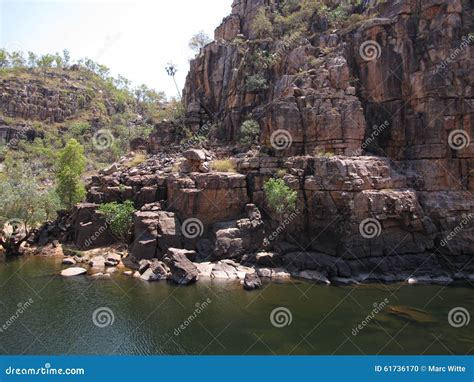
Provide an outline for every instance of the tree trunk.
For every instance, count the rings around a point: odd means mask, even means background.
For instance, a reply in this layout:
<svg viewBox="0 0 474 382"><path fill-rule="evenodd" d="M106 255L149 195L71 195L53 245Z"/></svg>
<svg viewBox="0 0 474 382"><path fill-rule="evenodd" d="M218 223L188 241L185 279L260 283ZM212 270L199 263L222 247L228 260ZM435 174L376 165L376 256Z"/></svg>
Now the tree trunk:
<svg viewBox="0 0 474 382"><path fill-rule="evenodd" d="M18 256L22 254L21 251L21 245L27 240L27 236L24 237L18 240L18 238L16 237L12 237L5 239L0 239L0 244L5 250L7 258L9 256Z"/></svg>

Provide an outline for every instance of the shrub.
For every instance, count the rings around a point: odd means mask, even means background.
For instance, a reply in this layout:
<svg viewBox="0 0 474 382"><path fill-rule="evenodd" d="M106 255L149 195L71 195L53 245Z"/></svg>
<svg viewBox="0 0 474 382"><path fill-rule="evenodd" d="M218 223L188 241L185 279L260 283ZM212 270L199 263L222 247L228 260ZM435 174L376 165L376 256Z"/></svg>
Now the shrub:
<svg viewBox="0 0 474 382"><path fill-rule="evenodd" d="M210 165L211 169L218 172L222 172L235 173L236 171L235 166L235 162L231 159L224 159L220 160L215 160L210 163Z"/></svg>
<svg viewBox="0 0 474 382"><path fill-rule="evenodd" d="M71 139L63 150L60 151L57 162L57 193L62 203L67 209L71 209L73 205L81 201L84 197L86 192L81 180L81 176L85 169L86 158L84 156L84 149L75 139Z"/></svg>
<svg viewBox="0 0 474 382"><path fill-rule="evenodd" d="M280 215L286 213L296 211L297 192L290 189L285 183L283 179L273 178L264 183L264 189L267 205L275 212Z"/></svg>
<svg viewBox="0 0 474 382"><path fill-rule="evenodd" d="M323 151L319 149L316 149L314 152L314 156L317 158L331 158L335 156L335 155L333 152Z"/></svg>
<svg viewBox="0 0 474 382"><path fill-rule="evenodd" d="M246 120L242 125L240 131L239 138L239 142L243 145L249 146L250 145L255 142L255 141L258 137L260 133L260 126L258 122L256 120L250 119L251 120Z"/></svg>
<svg viewBox="0 0 474 382"><path fill-rule="evenodd" d="M268 83L265 77L261 74L255 74L248 77L245 85L247 90L251 92L256 92L260 91L265 90L268 88Z"/></svg>
<svg viewBox="0 0 474 382"><path fill-rule="evenodd" d="M130 168L135 167L145 162L146 158L147 158L145 154L143 153L138 153L134 155L134 156L131 160L126 162L125 165L125 166Z"/></svg>
<svg viewBox="0 0 474 382"><path fill-rule="evenodd" d="M136 211L132 201L128 200L121 204L116 202L104 204L99 207L99 212L103 214L107 222L110 232L115 236L121 241L125 243L127 242L130 236L131 230L133 223L133 215Z"/></svg>
<svg viewBox="0 0 474 382"><path fill-rule="evenodd" d="M271 20L267 16L265 7L260 7L257 12L255 17L252 23L252 30L256 33L257 37L262 38L271 37L273 33L273 26Z"/></svg>

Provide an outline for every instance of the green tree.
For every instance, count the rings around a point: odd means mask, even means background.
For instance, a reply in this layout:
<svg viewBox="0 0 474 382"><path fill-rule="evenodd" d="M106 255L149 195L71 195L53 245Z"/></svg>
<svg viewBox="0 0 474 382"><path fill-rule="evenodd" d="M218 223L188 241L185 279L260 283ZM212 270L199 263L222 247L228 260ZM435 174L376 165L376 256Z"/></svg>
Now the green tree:
<svg viewBox="0 0 474 382"><path fill-rule="evenodd" d="M116 202L104 204L99 207L99 212L103 214L105 218L111 233L121 241L127 243L131 233L131 229L133 225L133 216L136 210L132 201L128 200L121 204Z"/></svg>
<svg viewBox="0 0 474 382"><path fill-rule="evenodd" d="M58 200L54 192L41 190L40 186L36 181L31 169L22 162L7 155L4 165L4 170L0 177L0 244L6 251L8 255L16 255L20 254L20 247L27 239L31 230L40 223L48 219L53 218L58 208Z"/></svg>
<svg viewBox="0 0 474 382"><path fill-rule="evenodd" d="M65 67L67 67L69 66L71 57L70 56L70 52L66 49L64 49L62 53L63 53L63 62Z"/></svg>
<svg viewBox="0 0 474 382"><path fill-rule="evenodd" d="M191 50L197 53L199 53L201 49L212 41L208 34L201 30L191 38L188 45Z"/></svg>
<svg viewBox="0 0 474 382"><path fill-rule="evenodd" d="M275 212L280 216L286 213L294 212L296 210L297 192L292 190L288 187L283 179L272 178L267 181L264 185L264 189L267 205Z"/></svg>
<svg viewBox="0 0 474 382"><path fill-rule="evenodd" d="M0 49L0 68L4 68L8 66L8 55L5 49Z"/></svg>
<svg viewBox="0 0 474 382"><path fill-rule="evenodd" d="M260 7L257 12L255 17L252 23L252 30L256 33L257 37L261 38L272 37L273 33L273 27L272 23L268 17L265 7Z"/></svg>
<svg viewBox="0 0 474 382"><path fill-rule="evenodd" d="M14 51L16 52L9 53L9 61L11 66L15 68L19 68L24 67L26 62L22 52L20 51Z"/></svg>
<svg viewBox="0 0 474 382"><path fill-rule="evenodd" d="M57 162L57 193L61 201L65 208L70 209L77 203L83 200L86 192L83 184L81 180L81 176L85 169L86 159L84 155L84 149L78 141L74 139L70 139L64 149L60 151Z"/></svg>
<svg viewBox="0 0 474 382"><path fill-rule="evenodd" d="M37 61L37 66L42 69L47 69L51 68L55 60L55 58L53 55L49 54L44 54L46 55L42 55Z"/></svg>
<svg viewBox="0 0 474 382"><path fill-rule="evenodd" d="M37 56L36 54L30 51L29 53L28 51L28 60L27 58L28 65L30 68L34 68L36 66L38 57Z"/></svg>
<svg viewBox="0 0 474 382"><path fill-rule="evenodd" d="M251 120L246 120L242 125L240 131L239 137L239 141L242 145L247 146L253 144L258 137L260 133L260 126L258 122L256 120L250 119Z"/></svg>

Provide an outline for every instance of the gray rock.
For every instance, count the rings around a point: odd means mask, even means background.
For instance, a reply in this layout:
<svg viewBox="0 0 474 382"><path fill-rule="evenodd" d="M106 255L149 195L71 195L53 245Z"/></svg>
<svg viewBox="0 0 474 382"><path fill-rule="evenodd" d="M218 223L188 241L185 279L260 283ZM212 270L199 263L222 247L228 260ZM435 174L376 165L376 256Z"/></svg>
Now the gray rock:
<svg viewBox="0 0 474 382"><path fill-rule="evenodd" d="M62 276L67 277L72 277L82 275L87 273L87 271L85 268L79 267L74 267L63 270L61 273Z"/></svg>
<svg viewBox="0 0 474 382"><path fill-rule="evenodd" d="M249 290L254 290L262 288L262 282L258 275L255 273L248 273L245 275L244 284L243 282L244 289Z"/></svg>

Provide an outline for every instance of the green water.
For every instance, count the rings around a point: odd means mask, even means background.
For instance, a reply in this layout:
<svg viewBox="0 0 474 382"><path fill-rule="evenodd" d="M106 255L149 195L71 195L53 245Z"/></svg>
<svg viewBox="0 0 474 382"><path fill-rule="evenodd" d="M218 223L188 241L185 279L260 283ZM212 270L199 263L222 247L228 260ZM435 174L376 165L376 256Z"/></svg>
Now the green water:
<svg viewBox="0 0 474 382"><path fill-rule="evenodd" d="M134 354L138 355L161 354L388 354L472 354L474 350L474 333L472 325L454 329L448 322L448 312L455 307L464 307L474 315L474 296L472 287L464 286L449 287L433 286L372 285L356 287L325 287L299 281L266 284L264 290L246 293L237 282L202 281L190 287L177 287L167 283L149 283L119 275L103 280L82 276L70 279L63 278L57 274L63 268L58 259L31 258L11 261L0 266L0 354ZM427 322L420 323L383 312L378 314L355 337L351 332L373 309L373 304L382 302L386 298L394 305L422 309ZM101 328L93 324L93 311L103 307L109 308L114 314L114 324ZM270 320L271 312L280 306L288 309L292 317L291 324L280 328L275 327ZM196 303L207 304L181 332L176 331L196 309ZM18 304L33 301L12 322L11 317L17 312Z"/></svg>

